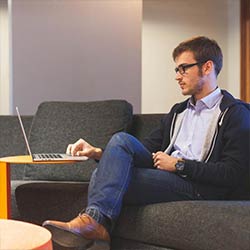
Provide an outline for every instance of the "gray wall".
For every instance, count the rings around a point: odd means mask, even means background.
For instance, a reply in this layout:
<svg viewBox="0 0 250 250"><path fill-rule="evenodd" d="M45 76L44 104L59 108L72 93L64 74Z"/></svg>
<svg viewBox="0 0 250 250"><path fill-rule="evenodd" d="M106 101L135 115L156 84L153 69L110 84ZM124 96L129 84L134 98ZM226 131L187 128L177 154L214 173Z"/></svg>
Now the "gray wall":
<svg viewBox="0 0 250 250"><path fill-rule="evenodd" d="M167 0L12 0L12 40L13 68L11 76L13 84L13 93L11 97L13 101L13 108L18 104L22 114L33 114L40 102L50 100L83 101L106 99L126 99L133 104L135 113L152 113L167 112L172 104L179 101L183 98L174 78L174 64L171 57L172 50L182 40L195 35L207 35L217 40L223 49L224 57L224 66L218 80L221 87L227 89L238 98L240 91L240 31L239 14L240 0Z"/></svg>
<svg viewBox="0 0 250 250"><path fill-rule="evenodd" d="M105 99L125 99L132 103L136 113L141 112L141 38L142 4L141 0L62 0L58 1L46 0L12 0L12 36L13 42L12 46L13 62L13 108L18 105L22 114L34 114L39 103L50 100L79 101L85 101Z"/></svg>

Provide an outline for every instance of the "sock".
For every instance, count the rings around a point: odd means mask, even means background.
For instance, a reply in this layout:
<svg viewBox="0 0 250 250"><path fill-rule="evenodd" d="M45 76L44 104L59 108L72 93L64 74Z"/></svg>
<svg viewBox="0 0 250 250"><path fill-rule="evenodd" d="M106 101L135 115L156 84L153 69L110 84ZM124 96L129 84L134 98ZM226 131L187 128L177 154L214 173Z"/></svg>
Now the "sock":
<svg viewBox="0 0 250 250"><path fill-rule="evenodd" d="M87 214L100 224L104 226L107 231L108 231L110 235L113 227L112 222L112 220L110 218L100 212L98 209L91 207L92 208L87 208L80 213L80 214L85 213Z"/></svg>

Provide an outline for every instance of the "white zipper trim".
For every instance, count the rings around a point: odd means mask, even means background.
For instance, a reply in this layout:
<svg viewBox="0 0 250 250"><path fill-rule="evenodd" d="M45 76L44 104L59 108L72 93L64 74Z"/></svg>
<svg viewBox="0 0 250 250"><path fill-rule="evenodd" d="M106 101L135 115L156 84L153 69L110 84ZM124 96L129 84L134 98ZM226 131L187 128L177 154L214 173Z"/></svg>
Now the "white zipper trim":
<svg viewBox="0 0 250 250"><path fill-rule="evenodd" d="M173 133L174 125L176 119L177 113L174 113L174 114L171 125L170 134L170 142L172 138L173 137Z"/></svg>
<svg viewBox="0 0 250 250"><path fill-rule="evenodd" d="M229 109L228 107L224 112L222 112L218 120L219 120L218 125L215 132L212 142L211 146L209 150L209 152L206 158L205 159L204 163L205 161L205 163L208 162L209 158L210 158L214 148L216 139L218 134L219 128L220 127L222 126L223 121L226 114Z"/></svg>

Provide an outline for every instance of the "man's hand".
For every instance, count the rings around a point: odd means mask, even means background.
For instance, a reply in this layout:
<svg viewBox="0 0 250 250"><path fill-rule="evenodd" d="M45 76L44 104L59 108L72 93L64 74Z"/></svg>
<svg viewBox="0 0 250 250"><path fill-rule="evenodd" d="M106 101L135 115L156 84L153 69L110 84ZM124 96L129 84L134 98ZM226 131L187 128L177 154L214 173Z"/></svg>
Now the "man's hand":
<svg viewBox="0 0 250 250"><path fill-rule="evenodd" d="M86 156L93 159L100 160L100 159L102 155L102 149L93 146L84 140L83 139L79 139L78 141L73 144L69 144L65 153L74 156Z"/></svg>
<svg viewBox="0 0 250 250"><path fill-rule="evenodd" d="M167 171L172 172L176 172L176 169L175 164L177 163L178 159L174 157L170 156L167 154L161 151L159 151L157 152L152 154L153 158L154 166L158 169L166 170Z"/></svg>

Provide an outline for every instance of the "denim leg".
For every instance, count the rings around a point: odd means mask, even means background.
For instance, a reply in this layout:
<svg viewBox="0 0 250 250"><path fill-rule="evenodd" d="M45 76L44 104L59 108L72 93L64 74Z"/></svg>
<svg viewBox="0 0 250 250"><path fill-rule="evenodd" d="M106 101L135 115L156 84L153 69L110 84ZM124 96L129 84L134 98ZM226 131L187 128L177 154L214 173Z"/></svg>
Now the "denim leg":
<svg viewBox="0 0 250 250"><path fill-rule="evenodd" d="M147 169L133 168L131 174L131 179L128 190L124 196L124 204L129 205L143 205L164 202L176 201L185 200L198 200L203 198L199 195L196 191L192 183L173 173L164 170L154 169Z"/></svg>
<svg viewBox="0 0 250 250"><path fill-rule="evenodd" d="M88 206L85 211L92 216L96 220L102 224L102 217L105 216L109 218L113 221L119 216L123 202L126 204L141 205L162 202L185 200L194 200L201 199L190 182L175 174L164 170L154 169L153 164L152 155L136 138L126 133L121 132L114 135L109 142L98 165L91 178L88 195Z"/></svg>
<svg viewBox="0 0 250 250"><path fill-rule="evenodd" d="M144 168L153 168L153 163L151 153L134 137L121 131L113 136L107 145L96 170L93 172L89 186L88 197L88 206L86 211L90 211L92 209L98 210L102 214L112 219L117 218L120 212L124 195L128 188L131 177L131 170L134 166Z"/></svg>

